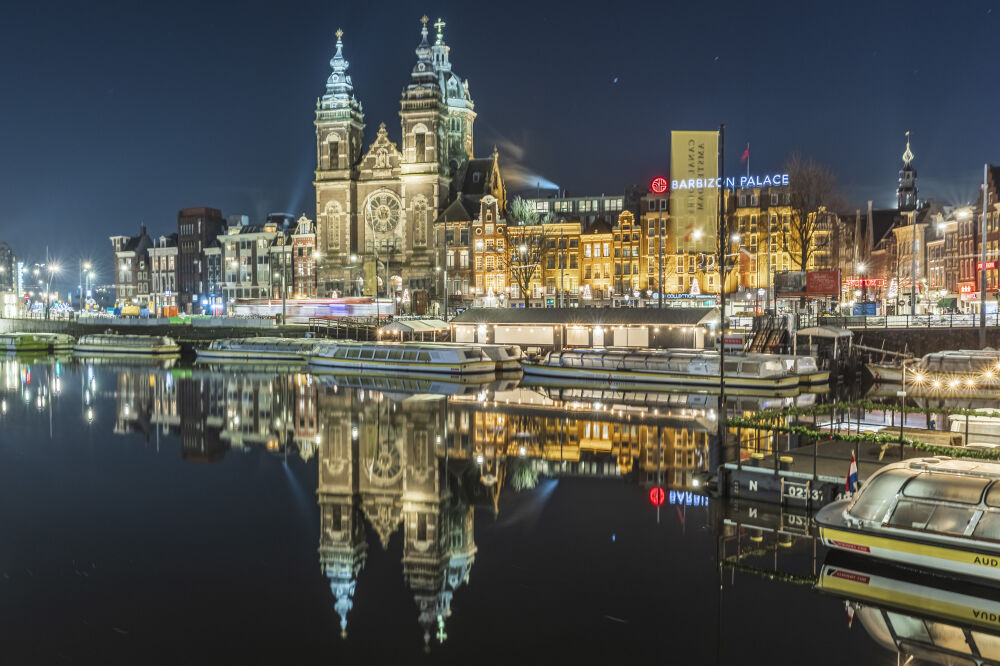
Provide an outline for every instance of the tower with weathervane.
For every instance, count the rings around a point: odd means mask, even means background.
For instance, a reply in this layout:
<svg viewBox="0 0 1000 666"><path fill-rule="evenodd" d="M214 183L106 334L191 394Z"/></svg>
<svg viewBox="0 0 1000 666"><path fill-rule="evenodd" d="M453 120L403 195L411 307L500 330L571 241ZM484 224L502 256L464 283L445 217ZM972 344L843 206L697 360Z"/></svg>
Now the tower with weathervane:
<svg viewBox="0 0 1000 666"><path fill-rule="evenodd" d="M914 155L911 150L909 137L910 132L906 131L906 147L902 157L903 161L903 167L899 173L899 185L897 191L897 203L899 211L915 211L918 203L917 194L916 179L917 173L915 169L912 165Z"/></svg>
<svg viewBox="0 0 1000 666"><path fill-rule="evenodd" d="M409 82L403 90L400 109L401 141L393 141L385 124L381 122L373 142L363 151L364 118L360 102L355 97L343 50L342 31L337 31L336 53L330 63L332 71L316 109L317 165L315 181L318 235L320 295L361 294L399 299L403 308L426 301L437 280L434 221L456 195L452 183L459 183L473 154L473 123L476 116L467 83L453 72L444 38L445 23L440 19L434 23L435 37L430 43L427 16L421 19L420 40Z"/></svg>

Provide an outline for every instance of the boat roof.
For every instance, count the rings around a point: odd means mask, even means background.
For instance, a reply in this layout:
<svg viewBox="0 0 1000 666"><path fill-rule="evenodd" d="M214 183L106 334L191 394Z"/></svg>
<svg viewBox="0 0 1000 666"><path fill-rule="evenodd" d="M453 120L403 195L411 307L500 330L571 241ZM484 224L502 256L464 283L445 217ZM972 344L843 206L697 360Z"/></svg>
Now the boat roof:
<svg viewBox="0 0 1000 666"><path fill-rule="evenodd" d="M932 472L936 474L959 476L974 476L992 479L1000 479L1000 463L979 460L952 458L941 456L928 457L893 463L885 466L879 471L896 470L904 470L910 472L913 477L925 472Z"/></svg>
<svg viewBox="0 0 1000 666"><path fill-rule="evenodd" d="M504 324L609 326L626 325L662 325L695 326L719 322L719 309L710 307L629 308L599 308L595 307L565 308L470 308L452 319L451 324Z"/></svg>
<svg viewBox="0 0 1000 666"><path fill-rule="evenodd" d="M832 339L837 338L848 338L853 336L853 332L848 329L829 326L814 326L798 330L796 334L802 336L809 336Z"/></svg>

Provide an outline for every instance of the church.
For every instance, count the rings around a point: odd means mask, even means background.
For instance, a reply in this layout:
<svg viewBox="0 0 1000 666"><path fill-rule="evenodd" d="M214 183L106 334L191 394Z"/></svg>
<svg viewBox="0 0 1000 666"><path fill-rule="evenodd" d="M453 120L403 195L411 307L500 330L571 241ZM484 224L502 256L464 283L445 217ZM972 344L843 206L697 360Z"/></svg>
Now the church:
<svg viewBox="0 0 1000 666"><path fill-rule="evenodd" d="M433 224L454 201L466 201L473 188L479 196L491 194L505 200L496 158L476 160L473 153L473 127L476 115L468 84L453 71L444 35L445 21L436 20L433 43L429 40L428 17L421 18L420 41L415 51L416 59L400 101L401 136L398 142L392 139L385 123L380 123L375 140L365 149L363 143L365 124L362 103L356 98L343 51L343 32L339 29L325 94L316 101L315 125L317 146L315 180L320 295L363 295L398 298L404 309L421 313L443 287L436 269L443 262ZM466 181L475 179L477 187L465 188Z"/></svg>

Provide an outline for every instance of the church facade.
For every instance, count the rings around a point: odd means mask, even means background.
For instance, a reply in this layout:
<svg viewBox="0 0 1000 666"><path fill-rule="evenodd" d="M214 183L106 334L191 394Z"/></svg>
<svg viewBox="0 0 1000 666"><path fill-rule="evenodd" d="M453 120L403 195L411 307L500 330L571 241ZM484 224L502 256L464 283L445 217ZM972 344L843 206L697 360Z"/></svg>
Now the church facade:
<svg viewBox="0 0 1000 666"><path fill-rule="evenodd" d="M395 141L384 123L380 124L374 141L366 148L363 144L365 117L362 105L355 95L343 49L342 33L339 29L325 94L317 100L315 119L317 167L315 173L317 244L320 261L318 287L323 296L360 294L400 298L403 305L422 312L429 300L436 298L439 256L433 224L457 196L473 155L473 127L476 115L467 84L453 71L444 37L444 21L435 22L433 43L429 38L427 16L421 18L420 41L415 51L416 59L400 101L400 137Z"/></svg>

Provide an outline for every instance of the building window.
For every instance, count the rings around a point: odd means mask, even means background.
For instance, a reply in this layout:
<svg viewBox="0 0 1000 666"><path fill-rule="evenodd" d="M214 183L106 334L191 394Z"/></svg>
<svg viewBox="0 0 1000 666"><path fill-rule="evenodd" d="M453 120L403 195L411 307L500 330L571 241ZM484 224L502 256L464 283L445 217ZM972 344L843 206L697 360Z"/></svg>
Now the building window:
<svg viewBox="0 0 1000 666"><path fill-rule="evenodd" d="M426 145L425 132L421 131L417 131L414 136L415 156L415 162L422 162L426 161Z"/></svg>
<svg viewBox="0 0 1000 666"><path fill-rule="evenodd" d="M329 140L328 147L328 167L330 170L339 168L339 139L335 136Z"/></svg>

